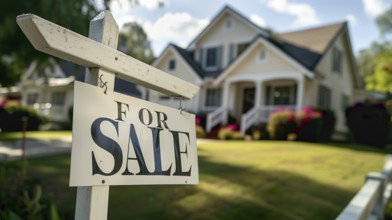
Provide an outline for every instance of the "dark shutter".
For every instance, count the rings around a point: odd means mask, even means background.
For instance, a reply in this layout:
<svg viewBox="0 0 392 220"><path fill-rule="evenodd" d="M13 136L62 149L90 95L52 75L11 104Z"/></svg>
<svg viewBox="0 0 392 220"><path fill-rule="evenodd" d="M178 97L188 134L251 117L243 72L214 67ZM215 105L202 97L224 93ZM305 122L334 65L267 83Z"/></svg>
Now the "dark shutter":
<svg viewBox="0 0 392 220"><path fill-rule="evenodd" d="M265 101L265 105L270 105L271 103L271 86L266 86L266 94Z"/></svg>

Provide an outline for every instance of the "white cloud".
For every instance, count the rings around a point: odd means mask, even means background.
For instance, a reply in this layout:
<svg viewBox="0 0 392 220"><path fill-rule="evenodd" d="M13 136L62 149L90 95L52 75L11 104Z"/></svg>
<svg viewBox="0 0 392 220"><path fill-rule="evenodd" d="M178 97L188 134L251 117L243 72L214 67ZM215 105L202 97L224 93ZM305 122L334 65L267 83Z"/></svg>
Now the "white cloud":
<svg viewBox="0 0 392 220"><path fill-rule="evenodd" d="M153 10L159 8L161 4L165 4L167 3L166 0L140 0L136 1L124 0L113 0L111 1L110 2L110 7L111 11L120 12L126 12L130 10L134 7L143 7L149 10Z"/></svg>
<svg viewBox="0 0 392 220"><path fill-rule="evenodd" d="M311 25L316 24L320 22L320 19L317 14L315 10L311 5L303 3L296 3L290 2L287 0L264 0L266 1L262 1L266 4L266 6L276 11L277 12L290 15L295 17L294 23L292 23L296 26L300 26Z"/></svg>
<svg viewBox="0 0 392 220"><path fill-rule="evenodd" d="M200 19L193 17L188 13L175 13L167 12L161 17L153 23L145 23L144 27L147 33L151 40L154 51L157 55L165 48L170 41L184 47L209 23L209 19Z"/></svg>
<svg viewBox="0 0 392 220"><path fill-rule="evenodd" d="M356 17L354 15L350 14L347 14L345 18L349 23L350 24L353 26L357 26L358 25L358 21Z"/></svg>
<svg viewBox="0 0 392 220"><path fill-rule="evenodd" d="M250 16L250 20L254 23L260 26L261 27L266 27L267 25L266 21L261 17L259 15L253 14L251 15Z"/></svg>
<svg viewBox="0 0 392 220"><path fill-rule="evenodd" d="M362 0L364 7L364 9L366 13L368 16L373 18L376 17L384 12L389 8L389 4L384 0Z"/></svg>
<svg viewBox="0 0 392 220"><path fill-rule="evenodd" d="M154 22L147 21L143 21L134 17L130 16L124 16L117 19L120 29L126 22L138 22L143 28L147 34L152 46L155 55L159 55L166 46L171 42L183 47L186 47L189 42L209 23L209 19L201 19L193 17L188 13L174 13L168 12L159 18Z"/></svg>
<svg viewBox="0 0 392 220"><path fill-rule="evenodd" d="M148 10L152 10L157 8L161 6L159 5L165 2L162 0L139 0L138 2L139 6L147 8Z"/></svg>

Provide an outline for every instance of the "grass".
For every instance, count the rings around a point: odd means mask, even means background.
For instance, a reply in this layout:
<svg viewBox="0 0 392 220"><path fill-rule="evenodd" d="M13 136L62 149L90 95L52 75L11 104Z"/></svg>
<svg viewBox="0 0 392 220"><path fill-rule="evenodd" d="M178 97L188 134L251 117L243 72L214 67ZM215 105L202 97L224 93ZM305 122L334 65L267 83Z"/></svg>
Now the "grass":
<svg viewBox="0 0 392 220"><path fill-rule="evenodd" d="M109 213L108 219L284 219L288 220L317 219L334 219L359 189L363 183L365 175L371 171L381 171L384 161L384 156L390 150L377 150L361 146L353 146L345 144L316 144L312 143L268 141L258 142L212 142L200 143L198 147L200 178L200 185L158 186L114 186L110 188ZM56 203L64 219L72 219L74 214L76 189L68 187L70 156L66 154L32 159L29 160L28 173L30 178L41 181L45 193L49 194Z"/></svg>
<svg viewBox="0 0 392 220"><path fill-rule="evenodd" d="M26 133L26 138L29 139L37 139L44 140L57 139L67 137L71 137L73 132L69 131L29 131L27 132ZM22 136L22 132L2 132L4 133L0 133L0 141L20 140Z"/></svg>

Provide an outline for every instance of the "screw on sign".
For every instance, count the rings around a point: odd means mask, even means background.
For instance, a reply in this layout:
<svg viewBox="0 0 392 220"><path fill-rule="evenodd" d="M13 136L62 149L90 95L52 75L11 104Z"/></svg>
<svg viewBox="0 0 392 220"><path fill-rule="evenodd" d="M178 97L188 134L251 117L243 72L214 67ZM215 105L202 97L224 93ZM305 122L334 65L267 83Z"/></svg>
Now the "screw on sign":
<svg viewBox="0 0 392 220"><path fill-rule="evenodd" d="M116 50L118 39L118 27L109 11L104 11L95 17L90 23L89 38L85 37L44 19L32 14L21 15L16 18L18 24L35 49L60 58L86 67L85 83L75 82L74 87L74 113L71 164L70 186L78 186L75 219L107 219L107 213L109 190L109 185L172 184L198 184L198 171L194 115L182 111L113 92L115 76L148 88L170 95L186 99L192 98L198 92L199 87L168 74Z"/></svg>

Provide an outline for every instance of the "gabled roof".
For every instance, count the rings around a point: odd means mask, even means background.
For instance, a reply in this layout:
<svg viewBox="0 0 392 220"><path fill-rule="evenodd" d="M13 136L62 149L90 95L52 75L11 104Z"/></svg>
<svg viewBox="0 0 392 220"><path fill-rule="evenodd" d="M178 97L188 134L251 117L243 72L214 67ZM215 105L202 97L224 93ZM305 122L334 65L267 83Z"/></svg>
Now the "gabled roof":
<svg viewBox="0 0 392 220"><path fill-rule="evenodd" d="M171 42L170 46L174 46L173 47L181 56L195 72L202 78L204 77L205 73L202 69L200 65L194 59L190 52L172 43Z"/></svg>
<svg viewBox="0 0 392 220"><path fill-rule="evenodd" d="M323 54L343 28L346 26L346 22L341 22L334 24L328 25L307 29L297 31L282 33L274 34L274 36L281 40L291 44L311 51L316 53Z"/></svg>
<svg viewBox="0 0 392 220"><path fill-rule="evenodd" d="M188 50L193 49L195 42L199 41L202 37L210 31L221 18L227 14L236 17L246 25L256 30L257 35L255 36L250 45L261 38L269 43L281 51L291 59L295 61L307 70L312 72L317 66L321 59L326 53L334 41L342 32L347 30L347 22L341 22L323 26L306 29L302 30L283 33L275 33L271 34L267 31L253 23L247 18L229 6L225 6L212 20L209 24L189 45L186 50L174 44L170 44L183 58L195 72L202 78L217 78L222 73L232 66L235 60L223 69L213 72L209 72L205 71L201 68L200 64L195 61L193 56Z"/></svg>
<svg viewBox="0 0 392 220"><path fill-rule="evenodd" d="M231 7L227 5L211 20L211 21L203 30L199 35L194 38L188 46L187 49L190 49L194 44L196 42L200 39L213 28L218 21L226 14L229 14L237 18L241 21L246 25L255 30L260 34L267 36L269 35L268 31L264 29L252 22L246 17Z"/></svg>

